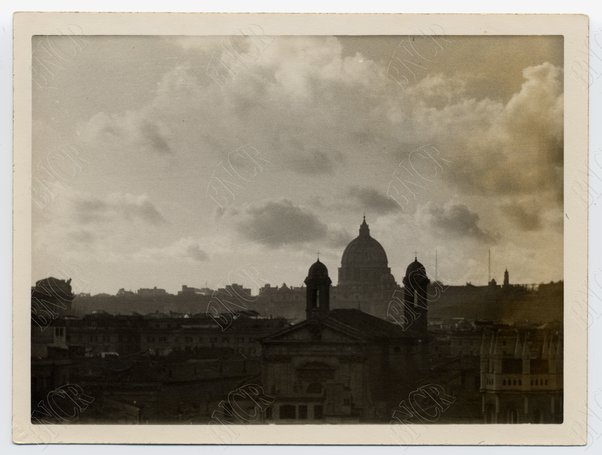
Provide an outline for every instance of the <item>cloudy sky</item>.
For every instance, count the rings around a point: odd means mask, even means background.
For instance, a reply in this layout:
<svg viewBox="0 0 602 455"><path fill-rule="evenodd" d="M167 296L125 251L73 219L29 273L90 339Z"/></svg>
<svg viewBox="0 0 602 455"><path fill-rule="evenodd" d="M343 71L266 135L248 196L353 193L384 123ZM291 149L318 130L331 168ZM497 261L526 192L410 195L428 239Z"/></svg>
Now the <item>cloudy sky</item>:
<svg viewBox="0 0 602 455"><path fill-rule="evenodd" d="M72 277L75 290L96 293L156 286L175 292L183 285L216 287L235 280L255 289L263 283L300 285L319 251L335 282L343 248L356 235L364 211L373 236L383 244L398 283L415 252L434 277L435 249L438 253L438 277L448 283L487 282L487 252L491 248L493 275L500 281L507 266L514 282L534 283L562 279L563 72L562 38L552 37L268 37L250 29L245 37L35 37L33 65L33 281L47 276Z"/></svg>

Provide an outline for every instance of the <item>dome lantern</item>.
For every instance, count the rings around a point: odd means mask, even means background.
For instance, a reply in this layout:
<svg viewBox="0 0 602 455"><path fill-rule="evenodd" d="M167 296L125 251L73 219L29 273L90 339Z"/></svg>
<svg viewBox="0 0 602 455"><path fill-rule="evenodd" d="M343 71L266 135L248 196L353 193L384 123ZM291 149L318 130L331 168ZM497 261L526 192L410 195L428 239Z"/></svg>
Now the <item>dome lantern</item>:
<svg viewBox="0 0 602 455"><path fill-rule="evenodd" d="M365 216L364 214L362 224L360 225L359 232L360 237L370 237L370 232L368 224L366 222Z"/></svg>

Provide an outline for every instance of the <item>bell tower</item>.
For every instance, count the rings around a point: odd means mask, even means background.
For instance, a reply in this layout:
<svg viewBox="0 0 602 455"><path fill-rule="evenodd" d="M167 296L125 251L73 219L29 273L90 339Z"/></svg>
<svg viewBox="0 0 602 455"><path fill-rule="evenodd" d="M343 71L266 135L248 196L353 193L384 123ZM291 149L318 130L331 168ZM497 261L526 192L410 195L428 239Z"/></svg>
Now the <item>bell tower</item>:
<svg viewBox="0 0 602 455"><path fill-rule="evenodd" d="M317 317L326 317L330 311L329 304L329 299L330 287L332 282L328 275L328 269L319 259L310 267L307 277L304 282L306 285L306 318L309 319Z"/></svg>
<svg viewBox="0 0 602 455"><path fill-rule="evenodd" d="M410 263L407 268L405 277L403 278L404 290L404 309L407 313L406 317L410 324L414 324L416 332L422 336L427 335L428 321L428 304L427 287L430 281L426 274L424 266L415 258L414 262Z"/></svg>

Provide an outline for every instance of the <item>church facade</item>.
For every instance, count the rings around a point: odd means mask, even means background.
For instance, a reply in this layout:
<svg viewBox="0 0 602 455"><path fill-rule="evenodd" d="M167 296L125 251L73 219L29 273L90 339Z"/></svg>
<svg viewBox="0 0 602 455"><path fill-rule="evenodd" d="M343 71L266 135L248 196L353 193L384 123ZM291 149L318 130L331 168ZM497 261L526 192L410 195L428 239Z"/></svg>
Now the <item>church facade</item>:
<svg viewBox="0 0 602 455"><path fill-rule="evenodd" d="M426 378L429 339L425 324L416 324L408 329L354 308L330 309L330 295L331 283L326 266L318 260L310 267L306 280L306 319L262 340L262 382L264 389L275 401L265 414L266 421L285 423L307 423L318 421L330 423L387 422L398 404Z"/></svg>

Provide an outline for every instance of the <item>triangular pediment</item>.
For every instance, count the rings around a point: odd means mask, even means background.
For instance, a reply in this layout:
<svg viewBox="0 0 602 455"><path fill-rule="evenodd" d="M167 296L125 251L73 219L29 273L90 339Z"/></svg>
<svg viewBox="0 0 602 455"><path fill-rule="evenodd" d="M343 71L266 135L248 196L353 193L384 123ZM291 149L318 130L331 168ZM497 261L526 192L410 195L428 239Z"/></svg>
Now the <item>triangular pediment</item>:
<svg viewBox="0 0 602 455"><path fill-rule="evenodd" d="M353 343L364 342L365 340L360 333L346 327L341 327L332 321L326 320L318 321L304 321L281 331L264 339L267 342L327 342L338 343L342 342Z"/></svg>

